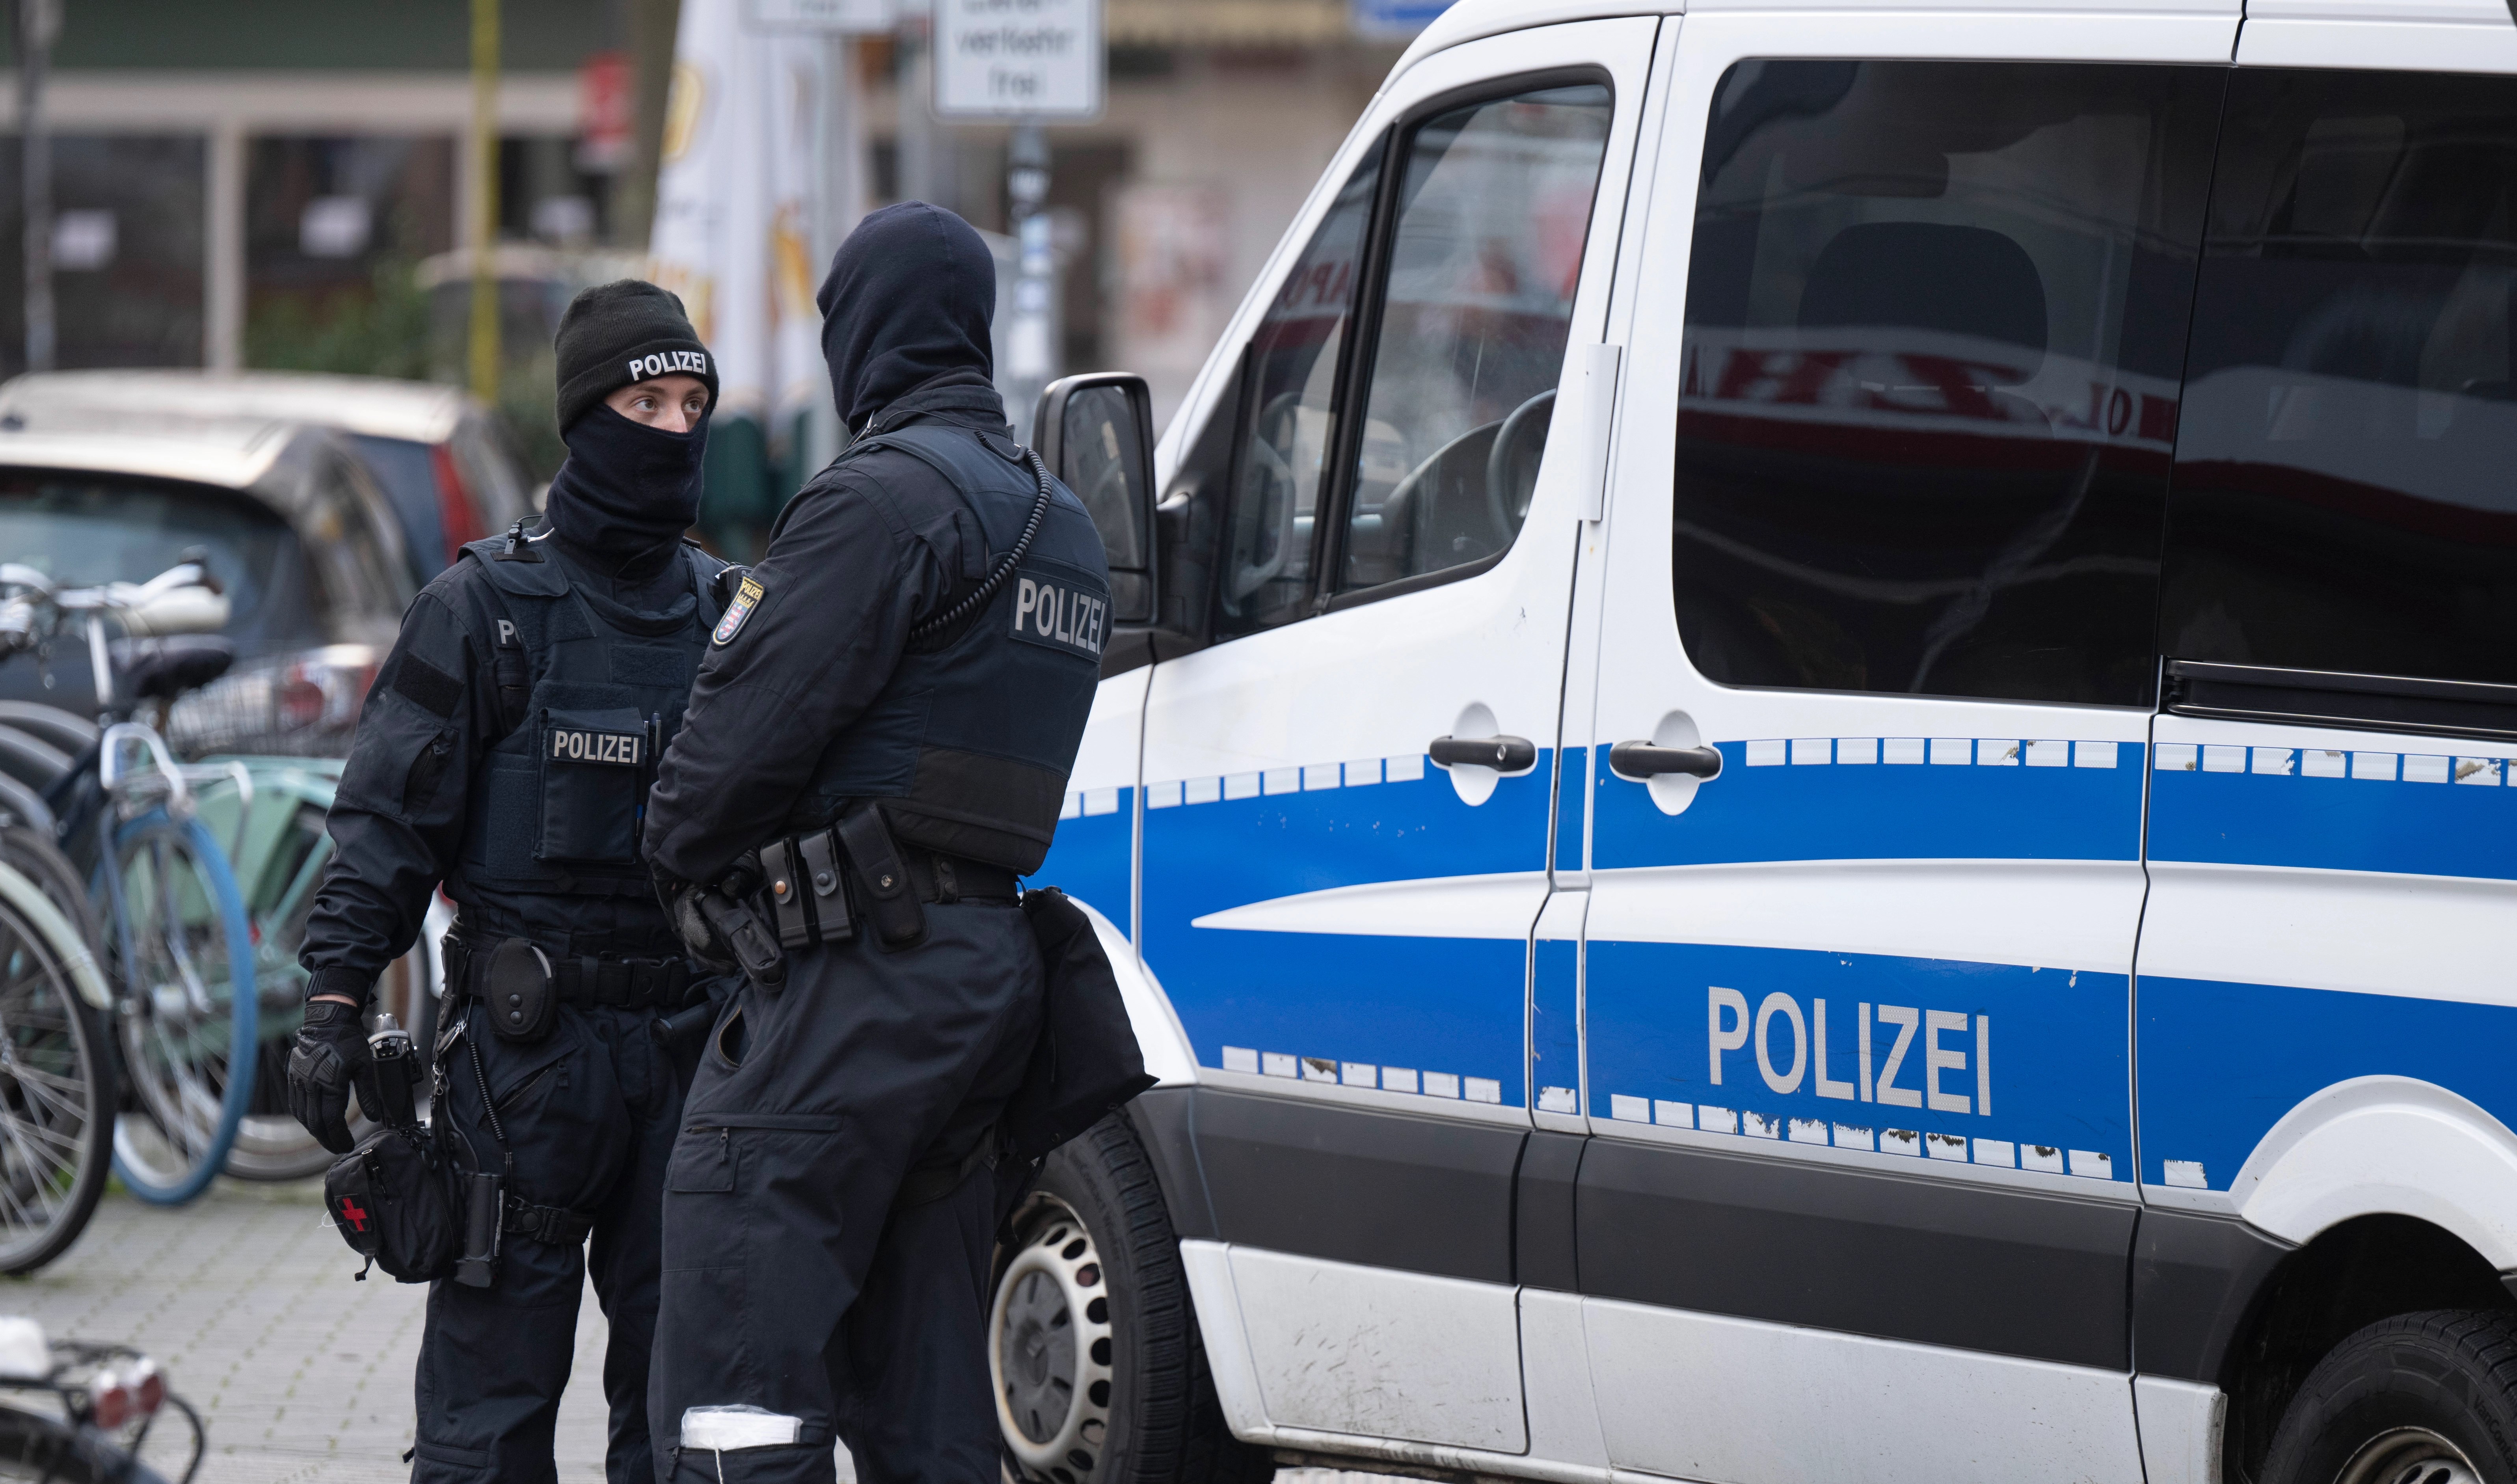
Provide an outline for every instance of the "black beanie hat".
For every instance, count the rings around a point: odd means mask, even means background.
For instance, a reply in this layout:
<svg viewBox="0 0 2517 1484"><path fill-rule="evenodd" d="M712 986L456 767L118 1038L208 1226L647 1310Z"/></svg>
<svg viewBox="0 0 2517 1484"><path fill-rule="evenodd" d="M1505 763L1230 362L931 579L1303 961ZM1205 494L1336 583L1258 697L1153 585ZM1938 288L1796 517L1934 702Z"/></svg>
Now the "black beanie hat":
<svg viewBox="0 0 2517 1484"><path fill-rule="evenodd" d="M555 338L558 426L563 431L616 389L666 374L688 374L704 382L712 406L719 391L715 362L687 318L679 296L644 280L624 279L583 290L567 306Z"/></svg>

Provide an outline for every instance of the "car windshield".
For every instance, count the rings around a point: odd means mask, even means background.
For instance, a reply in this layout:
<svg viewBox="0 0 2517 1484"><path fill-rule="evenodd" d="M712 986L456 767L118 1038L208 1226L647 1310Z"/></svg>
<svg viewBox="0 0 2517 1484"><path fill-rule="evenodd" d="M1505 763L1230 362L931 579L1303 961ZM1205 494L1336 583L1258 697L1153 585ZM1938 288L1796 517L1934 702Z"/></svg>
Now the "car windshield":
<svg viewBox="0 0 2517 1484"><path fill-rule="evenodd" d="M209 571L231 600L231 620L224 632L246 657L323 643L320 604L303 547L285 520L255 502L210 488L106 475L0 469L0 549L10 560L41 570L65 586L145 580L177 564L191 550L204 551ZM84 710L89 706L89 673L83 649L58 644L48 666L53 684L46 688L30 661L0 666L0 694Z"/></svg>
<svg viewBox="0 0 2517 1484"><path fill-rule="evenodd" d="M416 579L423 584L446 566L446 546L441 498L431 445L416 441L357 433L350 437L361 458L392 504L405 537L405 547Z"/></svg>

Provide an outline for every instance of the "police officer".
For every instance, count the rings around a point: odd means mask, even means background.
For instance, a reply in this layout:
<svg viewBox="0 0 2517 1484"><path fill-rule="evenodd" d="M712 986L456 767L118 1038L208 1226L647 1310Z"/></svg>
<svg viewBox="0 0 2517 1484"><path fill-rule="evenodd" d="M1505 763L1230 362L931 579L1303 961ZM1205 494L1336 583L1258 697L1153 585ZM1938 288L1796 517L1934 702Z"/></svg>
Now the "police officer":
<svg viewBox="0 0 2517 1484"><path fill-rule="evenodd" d="M790 502L719 625L651 804L647 852L694 953L726 958L738 948L706 911L748 889L751 853L764 855L757 908L786 946L782 984L748 982L709 1037L669 1171L653 1415L662 1480L831 1481L833 1437L850 1447L860 1480L996 1483L1001 1458L984 1338L995 1209L992 1128L1021 1075L1042 1016L1042 962L1016 890L1048 847L1095 686L1108 569L1086 509L1011 439L992 374L993 260L976 232L947 210L910 202L872 214L840 247L819 297L832 389L855 442Z"/></svg>
<svg viewBox="0 0 2517 1484"><path fill-rule="evenodd" d="M658 753L676 729L719 603L710 592L721 566L681 539L696 516L715 368L674 295L642 281L588 288L568 307L556 337L559 422L569 450L537 527L475 542L414 600L365 704L327 826L336 849L311 913L302 959L312 976L305 1020L288 1066L292 1111L328 1149L349 1151L348 1091L369 1062L363 1020L377 974L411 945L439 883L457 905L437 1057L437 1126L459 1171L500 1174L500 1247L489 1287L433 1283L417 1374L416 1481L552 1480L553 1424L572 1358L586 1268L612 1326L603 1382L612 1407L607 1470L613 1484L641 1484L653 1474L645 1398L659 1277L662 1177L698 1046L675 1057L650 1031L659 1018L704 996L638 859L640 813Z"/></svg>

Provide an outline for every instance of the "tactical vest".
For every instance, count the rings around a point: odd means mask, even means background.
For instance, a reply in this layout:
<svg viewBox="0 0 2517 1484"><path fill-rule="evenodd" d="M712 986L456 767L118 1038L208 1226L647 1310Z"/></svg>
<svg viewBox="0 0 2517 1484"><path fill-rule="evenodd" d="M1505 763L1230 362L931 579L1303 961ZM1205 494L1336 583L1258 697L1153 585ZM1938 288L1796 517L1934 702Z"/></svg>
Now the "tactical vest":
<svg viewBox="0 0 2517 1484"><path fill-rule="evenodd" d="M830 824L855 800L877 800L897 839L1027 873L1038 869L1052 839L1071 769L1093 700L1111 618L1106 556L1089 514L1073 492L1052 479L1049 506L1019 566L980 611L931 638L913 641L874 702L826 747L788 826L796 834ZM1017 543L1038 498L1039 485L1019 445L1003 436L922 422L852 444L841 462L885 446L913 455L940 473L978 520L989 551L984 565L960 574L972 579L992 571Z"/></svg>
<svg viewBox="0 0 2517 1484"><path fill-rule="evenodd" d="M568 567L555 556L501 536L466 544L461 557L477 561L501 615L491 653L504 736L485 756L472 792L455 872L463 885L491 891L645 897L653 892L640 853L640 827L658 761L677 730L716 614L710 578L725 565L686 545L680 552L691 585L668 610L656 614L638 613L570 579Z"/></svg>

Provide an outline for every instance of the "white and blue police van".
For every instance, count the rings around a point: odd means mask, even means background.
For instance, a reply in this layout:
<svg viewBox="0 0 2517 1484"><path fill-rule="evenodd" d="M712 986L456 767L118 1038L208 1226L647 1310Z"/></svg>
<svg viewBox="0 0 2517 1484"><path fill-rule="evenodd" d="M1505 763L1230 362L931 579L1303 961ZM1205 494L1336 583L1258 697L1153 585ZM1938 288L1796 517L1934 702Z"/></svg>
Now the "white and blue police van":
<svg viewBox="0 0 2517 1484"><path fill-rule="evenodd" d="M1301 1463L1461 1480L2510 1484L2517 1467L2517 21L2496 0L1461 0L1408 50L1330 167L1154 448L1137 381L1086 376L1052 389L1037 435L1095 508L1112 550L1116 629L1045 880L1096 911L1159 1086L1054 1158L1002 1259L992 1340L1006 1445L1022 1477L1058 1484L1240 1481Z"/></svg>

